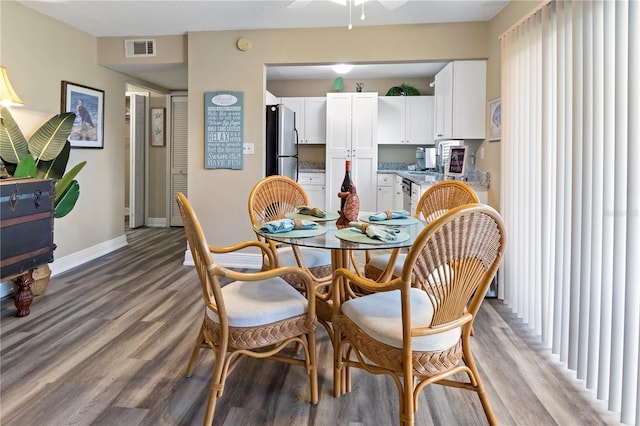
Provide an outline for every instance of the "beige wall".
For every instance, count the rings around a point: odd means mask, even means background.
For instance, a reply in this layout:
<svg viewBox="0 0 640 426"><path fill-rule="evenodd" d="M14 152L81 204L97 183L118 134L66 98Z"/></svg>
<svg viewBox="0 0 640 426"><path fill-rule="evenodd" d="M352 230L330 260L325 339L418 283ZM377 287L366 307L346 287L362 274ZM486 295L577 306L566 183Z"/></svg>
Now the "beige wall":
<svg viewBox="0 0 640 426"><path fill-rule="evenodd" d="M320 96L324 96L328 93L336 92L333 88L334 79L315 79L301 80L273 80L267 81L267 90L278 97L288 97L303 96L307 97ZM393 77L381 79L352 79L344 77L344 92L356 92L356 83L364 83L364 91L369 92L378 92L379 96L384 96L390 88L404 83L417 89L421 95L433 95L433 89L428 85L433 81L433 77L425 78L393 78Z"/></svg>
<svg viewBox="0 0 640 426"><path fill-rule="evenodd" d="M0 5L2 9L0 26L1 62L9 71L14 88L26 104L20 108L22 114L51 116L60 113L61 79L98 89L104 90L104 149L72 149L68 165L74 165L86 159L87 164L77 177L80 185L80 197L73 211L63 218L54 220L54 240L57 246L53 257L57 259L124 236L123 204L124 170L123 165L125 104L124 100L125 82L124 76L97 65L96 52L96 39L12 1L1 1Z"/></svg>

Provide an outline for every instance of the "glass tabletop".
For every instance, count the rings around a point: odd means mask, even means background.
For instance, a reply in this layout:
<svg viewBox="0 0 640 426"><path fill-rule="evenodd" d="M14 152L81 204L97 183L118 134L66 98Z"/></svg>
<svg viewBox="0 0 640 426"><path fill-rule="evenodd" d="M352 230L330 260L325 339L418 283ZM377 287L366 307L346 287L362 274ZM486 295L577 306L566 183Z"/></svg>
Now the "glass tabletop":
<svg viewBox="0 0 640 426"><path fill-rule="evenodd" d="M349 241L339 238L336 234L341 230L336 227L336 221L328 221L324 222L318 222L319 226L323 226L327 228L327 232L321 235L308 237L292 238L285 235L271 234L255 229L257 234L269 240L282 243L299 246L343 250L373 250L382 249L405 248L410 247L416 238L426 225L422 220L415 224L398 226L386 225L375 225L381 227L398 229L402 234L407 234L410 238L400 241L394 242L373 244Z"/></svg>

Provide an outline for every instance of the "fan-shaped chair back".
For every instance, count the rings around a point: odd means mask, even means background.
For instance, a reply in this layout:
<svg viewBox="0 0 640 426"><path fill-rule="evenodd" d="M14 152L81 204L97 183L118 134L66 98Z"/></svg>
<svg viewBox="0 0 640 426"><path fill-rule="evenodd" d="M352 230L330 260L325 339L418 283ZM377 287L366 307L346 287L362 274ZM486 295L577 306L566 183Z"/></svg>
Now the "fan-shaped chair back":
<svg viewBox="0 0 640 426"><path fill-rule="evenodd" d="M419 218L421 214L428 223L443 214L451 208L467 204L478 203L479 201L478 197L471 187L461 181L447 180L438 182L427 189L420 199L415 214Z"/></svg>
<svg viewBox="0 0 640 426"><path fill-rule="evenodd" d="M184 194L177 192L176 199L183 220L184 228L196 270L198 274L201 285L205 306L217 313L220 318L222 328L227 327L227 317L225 309L224 301L222 296L220 283L217 276L213 272L216 266L206 240L205 236L195 212L190 203Z"/></svg>
<svg viewBox="0 0 640 426"><path fill-rule="evenodd" d="M250 194L248 204L250 218L254 227L259 226L266 222L285 218L285 213L293 213L297 212L297 207L308 205L308 198L303 188L296 182L292 179L286 176L274 175L263 179L255 185Z"/></svg>

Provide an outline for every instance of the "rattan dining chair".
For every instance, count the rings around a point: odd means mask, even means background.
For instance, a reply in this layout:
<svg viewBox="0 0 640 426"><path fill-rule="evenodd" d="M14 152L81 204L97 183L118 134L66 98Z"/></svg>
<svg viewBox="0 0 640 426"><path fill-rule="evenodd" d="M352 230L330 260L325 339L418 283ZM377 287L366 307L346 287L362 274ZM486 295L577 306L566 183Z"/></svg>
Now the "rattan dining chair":
<svg viewBox="0 0 640 426"><path fill-rule="evenodd" d="M473 322L487 290L502 260L506 242L503 222L499 214L488 205L476 204L454 208L428 224L410 248L400 277L381 283L364 278L345 268L335 271L333 282L334 304L334 393L336 397L350 390L350 367L358 367L374 374L388 374L394 379L399 393L399 416L401 425L413 425L419 393L426 386L433 383L476 391L489 423L496 424L496 419L473 358L470 338ZM352 291L353 286L373 293L356 298ZM412 285L412 275L419 277L424 286L417 288ZM463 376L452 377L459 373L467 373Z"/></svg>
<svg viewBox="0 0 640 426"><path fill-rule="evenodd" d="M428 223L437 218L452 208L467 204L479 203L478 197L474 190L468 185L460 181L450 180L438 182L428 188L419 200L414 217L425 220ZM383 253L369 257L368 252L365 261L364 273L366 277L376 280L385 280L391 277L399 277L406 258L406 253L402 253L398 250L395 250L390 253Z"/></svg>
<svg viewBox="0 0 640 426"><path fill-rule="evenodd" d="M315 331L317 327L313 281L307 272L298 267L275 268L255 273L241 273L226 268L216 263L213 257L214 253L228 253L250 247L259 247L266 258L275 264L275 255L269 245L255 240L242 242L229 247L209 246L193 208L184 194L178 192L176 196L188 242L202 289L204 304L204 317L187 367L186 376L191 376L201 349L211 349L215 357L204 424L212 425L217 398L222 397L227 377L245 356L263 359L267 358L304 366L309 377L310 387L310 402L316 405L318 398L316 341ZM299 277L307 290L307 299L282 279L285 275ZM234 280L222 287L219 278ZM290 347L293 354L290 358L283 350Z"/></svg>
<svg viewBox="0 0 640 426"><path fill-rule="evenodd" d="M273 220L284 219L287 213L296 213L301 205L309 205L309 199L302 186L288 176L275 175L262 178L252 189L249 196L248 205L249 214L254 230L266 223ZM332 303L328 290L331 284L332 268L331 251L319 248L301 247L282 245L270 241L266 242L277 252L277 266L299 266L308 271L314 279L315 283L318 319L331 335L330 321L332 313ZM289 276L284 279L301 292L305 290L298 276ZM258 241L265 240L257 234Z"/></svg>

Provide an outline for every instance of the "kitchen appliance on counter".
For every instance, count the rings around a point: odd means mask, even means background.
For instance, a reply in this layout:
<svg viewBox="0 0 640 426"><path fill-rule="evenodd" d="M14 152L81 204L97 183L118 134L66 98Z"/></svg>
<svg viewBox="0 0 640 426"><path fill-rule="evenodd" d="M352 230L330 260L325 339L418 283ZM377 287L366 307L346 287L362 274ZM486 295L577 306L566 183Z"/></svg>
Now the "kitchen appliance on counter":
<svg viewBox="0 0 640 426"><path fill-rule="evenodd" d="M280 103L276 105L268 105L266 108L266 176L275 175L281 175L289 177L297 181L299 169L298 148L298 134L295 125L295 112Z"/></svg>
<svg viewBox="0 0 640 426"><path fill-rule="evenodd" d="M416 170L435 170L436 164L436 147L416 147Z"/></svg>

